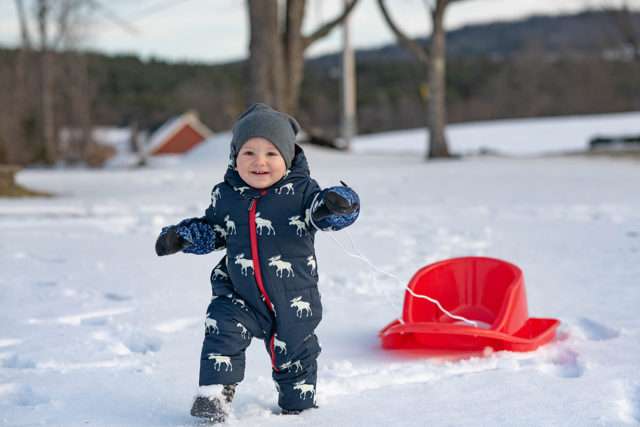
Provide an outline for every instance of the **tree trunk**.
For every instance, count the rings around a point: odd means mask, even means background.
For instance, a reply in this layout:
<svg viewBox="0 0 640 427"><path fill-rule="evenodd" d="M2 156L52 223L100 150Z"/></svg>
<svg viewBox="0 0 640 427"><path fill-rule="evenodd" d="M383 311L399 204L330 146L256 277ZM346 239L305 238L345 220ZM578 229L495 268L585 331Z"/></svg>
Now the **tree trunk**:
<svg viewBox="0 0 640 427"><path fill-rule="evenodd" d="M39 146L41 159L50 164L55 161L57 143L56 143L54 119L54 97L53 93L54 89L53 80L53 58L49 48L47 31L48 9L48 0L39 0L37 5L38 9L38 24L40 39L39 66L40 76L40 95Z"/></svg>
<svg viewBox="0 0 640 427"><path fill-rule="evenodd" d="M284 33L284 60L286 73L285 78L283 111L294 116L297 110L300 87L303 79L304 67L304 40L301 34L301 30L305 9L305 1L297 0L287 0L286 23Z"/></svg>
<svg viewBox="0 0 640 427"><path fill-rule="evenodd" d="M446 90L446 34L444 29L443 20L444 12L447 2L443 0L438 0L432 14L433 31L430 42L429 51L429 59L427 73L427 78L429 90L429 95L427 99L427 123L429 131L429 143L428 158L447 157L450 155L447 147L447 141L444 132L446 124L446 102L445 98Z"/></svg>
<svg viewBox="0 0 640 427"><path fill-rule="evenodd" d="M248 106L256 102L263 102L279 110L294 115L297 109L299 94L304 72L304 52L307 47L317 40L325 36L348 15L359 0L355 0L340 16L324 25L307 38L302 35L302 24L305 11L305 0L287 0L283 7L284 19L279 20L278 0L247 0L250 24L250 56L248 62L248 81L245 99Z"/></svg>
<svg viewBox="0 0 640 427"><path fill-rule="evenodd" d="M250 41L250 54L248 62L248 83L245 98L247 105L251 105L257 102L265 103L279 110L283 108L283 89L285 80L284 71L284 61L281 37L278 26L278 0L248 0L248 6L251 32Z"/></svg>

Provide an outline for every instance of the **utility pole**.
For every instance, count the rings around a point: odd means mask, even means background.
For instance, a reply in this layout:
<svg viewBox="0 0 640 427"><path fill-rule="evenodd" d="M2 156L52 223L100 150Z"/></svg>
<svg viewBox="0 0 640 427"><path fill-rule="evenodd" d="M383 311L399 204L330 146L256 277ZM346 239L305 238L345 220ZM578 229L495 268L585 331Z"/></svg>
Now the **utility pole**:
<svg viewBox="0 0 640 427"><path fill-rule="evenodd" d="M351 44L350 39L349 22L350 18L348 15L343 22L343 43L342 66L341 94L342 102L341 134L343 142L342 147L346 150L350 149L352 137L356 135L357 131L356 104L355 56ZM345 8L347 8L352 4L353 0L344 0Z"/></svg>

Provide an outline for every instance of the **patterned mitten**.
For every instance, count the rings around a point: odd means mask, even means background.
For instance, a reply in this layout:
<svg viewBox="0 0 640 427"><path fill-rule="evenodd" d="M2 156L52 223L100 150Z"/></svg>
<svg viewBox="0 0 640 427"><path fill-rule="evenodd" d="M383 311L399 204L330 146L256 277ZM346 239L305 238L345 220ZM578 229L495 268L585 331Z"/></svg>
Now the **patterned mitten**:
<svg viewBox="0 0 640 427"><path fill-rule="evenodd" d="M170 255L179 252L188 247L192 246L192 243L183 237L178 232L177 227L173 226L164 229L158 237L155 245L155 249L158 256Z"/></svg>

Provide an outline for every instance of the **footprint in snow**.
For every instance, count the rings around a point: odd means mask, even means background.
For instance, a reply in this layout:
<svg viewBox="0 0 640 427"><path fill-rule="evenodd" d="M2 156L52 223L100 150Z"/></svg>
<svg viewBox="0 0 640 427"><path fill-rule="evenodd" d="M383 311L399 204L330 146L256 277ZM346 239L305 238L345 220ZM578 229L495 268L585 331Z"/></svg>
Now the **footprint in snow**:
<svg viewBox="0 0 640 427"><path fill-rule="evenodd" d="M113 293L107 293L102 296L107 299L112 301L116 301L118 302L131 300L131 297L124 295L117 294Z"/></svg>
<svg viewBox="0 0 640 427"><path fill-rule="evenodd" d="M587 318L583 318L579 320L579 325L581 330L585 335L587 339L594 341L604 341L616 338L620 336L620 331L614 329L602 324Z"/></svg>
<svg viewBox="0 0 640 427"><path fill-rule="evenodd" d="M16 353L10 353L8 354L3 354L0 366L11 369L34 369L36 366L34 362L28 358L24 358L20 356Z"/></svg>
<svg viewBox="0 0 640 427"><path fill-rule="evenodd" d="M41 256L36 254L20 252L17 252L12 255L16 259L24 259L48 263L66 263L66 258L51 257Z"/></svg>
<svg viewBox="0 0 640 427"><path fill-rule="evenodd" d="M0 384L0 407L5 405L10 406L34 406L47 403L51 400L48 397L35 392L32 389L28 384L20 384L10 383L8 384Z"/></svg>
<svg viewBox="0 0 640 427"><path fill-rule="evenodd" d="M32 283L34 286L46 288L44 287L54 287L58 285L58 283L53 281L37 281Z"/></svg>
<svg viewBox="0 0 640 427"><path fill-rule="evenodd" d="M131 332L122 335L121 338L122 343L132 352L136 353L145 354L148 352L156 352L162 347L163 339L140 332Z"/></svg>
<svg viewBox="0 0 640 427"><path fill-rule="evenodd" d="M163 339L152 335L137 331L124 331L113 334L105 330L95 332L91 336L93 340L103 342L107 351L120 355L127 355L131 353L136 353L143 354L159 351L163 343Z"/></svg>
<svg viewBox="0 0 640 427"><path fill-rule="evenodd" d="M577 352L567 348L560 349L551 356L549 361L541 366L541 370L546 373L562 378L566 378L568 379L581 377L584 373L586 369L585 363L580 360Z"/></svg>

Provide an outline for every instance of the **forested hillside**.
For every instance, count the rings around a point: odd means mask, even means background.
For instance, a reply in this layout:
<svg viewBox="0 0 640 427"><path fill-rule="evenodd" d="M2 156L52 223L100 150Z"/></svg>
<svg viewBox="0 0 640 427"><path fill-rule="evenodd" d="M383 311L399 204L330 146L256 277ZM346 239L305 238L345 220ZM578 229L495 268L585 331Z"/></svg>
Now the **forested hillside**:
<svg viewBox="0 0 640 427"><path fill-rule="evenodd" d="M609 13L588 12L569 16L530 18L526 20L465 27L448 33L447 94L449 123L503 118L598 113L640 110L640 53L630 49ZM218 65L179 63L169 63L159 60L144 61L132 56L107 56L95 54L57 53L56 58L56 123L59 128L80 122L95 125L130 125L135 122L139 128L151 128L188 109L196 109L206 124L216 131L228 129L245 106L243 88L246 64L242 62ZM423 70L400 45L391 45L379 49L357 52L358 127L360 133L424 126L424 117L421 86L424 79ZM339 58L337 54L308 60L297 115L303 125L329 137L337 135L339 120ZM28 72L36 75L37 66L30 70L28 61L18 62L19 51L4 49L0 54L0 163L8 143L24 136L26 148L33 135L32 111L25 107L30 84L22 88L18 64L26 64ZM632 17L640 29L640 14ZM78 99L86 108L78 108ZM16 110L22 112L16 121Z"/></svg>

